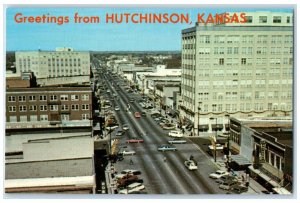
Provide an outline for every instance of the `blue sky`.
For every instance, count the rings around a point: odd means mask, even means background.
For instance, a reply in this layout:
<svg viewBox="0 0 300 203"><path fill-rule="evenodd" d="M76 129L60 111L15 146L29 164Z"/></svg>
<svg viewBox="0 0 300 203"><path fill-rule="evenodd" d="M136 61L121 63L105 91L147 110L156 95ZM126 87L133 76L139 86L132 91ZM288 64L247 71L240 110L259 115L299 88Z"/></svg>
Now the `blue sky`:
<svg viewBox="0 0 300 203"><path fill-rule="evenodd" d="M35 50L39 49L46 50L53 50L57 47L72 47L76 50L103 51L143 51L150 50L154 51L165 50L180 50L181 44L181 30L193 26L197 18L197 13L215 13L245 11L245 12L261 10L266 11L292 12L292 9L285 8L283 9L275 8L271 9L265 8L246 8L248 9L238 8L233 9L225 8L217 8L211 9L206 6L197 8L144 8L83 8L85 7L74 8L70 7L66 8L61 7L53 8L32 7L22 8L12 7L6 9L6 51L27 50ZM124 13L126 12L151 13L189 13L193 21L193 25L183 24L105 24L105 13ZM66 24L60 25L53 23L43 24L33 23L17 24L14 20L15 13L21 13L25 16L40 16L44 14L49 14L52 16L69 16L70 22ZM102 22L98 24L77 24L73 23L73 17L76 12L81 16L100 16Z"/></svg>

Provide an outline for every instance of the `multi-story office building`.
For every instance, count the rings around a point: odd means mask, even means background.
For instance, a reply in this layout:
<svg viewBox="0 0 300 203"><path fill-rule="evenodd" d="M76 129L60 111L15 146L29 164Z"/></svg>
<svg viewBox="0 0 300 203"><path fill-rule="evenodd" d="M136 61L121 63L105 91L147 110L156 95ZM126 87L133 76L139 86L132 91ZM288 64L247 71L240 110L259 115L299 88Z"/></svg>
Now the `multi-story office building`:
<svg viewBox="0 0 300 203"><path fill-rule="evenodd" d="M85 86L73 86L68 87L48 87L26 88L17 88L7 89L6 96L6 129L46 128L84 126L91 126L91 121L89 120L92 116L92 92L91 87Z"/></svg>
<svg viewBox="0 0 300 203"><path fill-rule="evenodd" d="M180 114L194 122L195 134L199 131L209 132L217 130L224 130L227 125L229 115L240 118L256 117L287 116L291 116L292 112L293 58L293 13L269 12L245 12L247 23L207 24L208 25L198 24L194 27L182 30L182 98Z"/></svg>
<svg viewBox="0 0 300 203"><path fill-rule="evenodd" d="M70 48L61 48L54 51L18 51L15 53L16 57L16 75L21 76L22 72L33 72L37 79L37 83L41 85L48 85L78 83L84 83L89 82L90 76L90 56L89 52L82 52L74 51Z"/></svg>

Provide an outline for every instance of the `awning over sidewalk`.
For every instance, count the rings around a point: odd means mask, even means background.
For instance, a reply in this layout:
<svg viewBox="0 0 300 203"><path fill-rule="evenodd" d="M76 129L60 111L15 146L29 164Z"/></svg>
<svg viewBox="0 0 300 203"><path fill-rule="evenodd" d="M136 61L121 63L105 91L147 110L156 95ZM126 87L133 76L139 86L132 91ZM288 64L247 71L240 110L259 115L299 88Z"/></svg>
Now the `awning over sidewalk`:
<svg viewBox="0 0 300 203"><path fill-rule="evenodd" d="M233 162L234 161L236 163L240 166L250 165L253 163L250 161L245 157L241 155L232 155L230 156Z"/></svg>
<svg viewBox="0 0 300 203"><path fill-rule="evenodd" d="M272 186L276 188L280 188L282 186L280 185L275 181L273 180L268 176L259 170L258 169L254 169L253 166L249 166L248 168L253 172L258 175L262 178L268 183L272 185Z"/></svg>
<svg viewBox="0 0 300 203"><path fill-rule="evenodd" d="M293 194L284 188L282 187L277 188L276 186L274 189L273 187L273 191L277 193L278 194Z"/></svg>

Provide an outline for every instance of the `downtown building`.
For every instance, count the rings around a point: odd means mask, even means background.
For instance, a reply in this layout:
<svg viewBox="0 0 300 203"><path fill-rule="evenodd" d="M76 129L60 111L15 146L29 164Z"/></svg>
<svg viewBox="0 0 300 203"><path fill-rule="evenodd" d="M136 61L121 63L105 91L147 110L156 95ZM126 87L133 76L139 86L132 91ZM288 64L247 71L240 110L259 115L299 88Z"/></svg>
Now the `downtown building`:
<svg viewBox="0 0 300 203"><path fill-rule="evenodd" d="M229 117L243 118L264 117L292 117L293 103L292 99L293 83L293 13L255 12L246 12L247 23L225 24L198 24L194 27L182 30L182 88L181 95L182 99L179 102L180 118L185 118L193 122L196 135L198 135L198 128L200 132L224 131L228 129L228 121Z"/></svg>
<svg viewBox="0 0 300 203"><path fill-rule="evenodd" d="M18 51L15 53L16 61L16 75L21 76L25 72L33 72L37 80L37 84L44 86L62 84L74 84L78 83L82 84L89 83L90 79L90 53L81 51L75 51L71 48L56 48L56 51Z"/></svg>

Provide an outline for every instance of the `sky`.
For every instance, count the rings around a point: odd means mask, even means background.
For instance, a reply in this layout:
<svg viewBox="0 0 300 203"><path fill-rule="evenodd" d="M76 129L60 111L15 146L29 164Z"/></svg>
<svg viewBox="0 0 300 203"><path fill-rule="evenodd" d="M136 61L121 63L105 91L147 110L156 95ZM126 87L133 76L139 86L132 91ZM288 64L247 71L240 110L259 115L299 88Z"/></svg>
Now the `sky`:
<svg viewBox="0 0 300 203"><path fill-rule="evenodd" d="M251 8L247 7L247 9L239 7L234 8L218 7L211 8L206 6L189 8L173 8L169 7L161 8L124 8L118 7L114 8L110 7L105 8L71 7L10 7L6 8L6 51L31 50L55 50L56 47L71 47L76 50L87 51L178 51L181 47L181 30L195 25L198 13L216 13L246 11L259 11L292 12L292 9L286 8ZM130 24L105 24L105 17L106 13L127 13L189 13L193 24L170 24L172 23L164 24ZM41 16L44 14L48 14L52 16L69 16L70 22L59 26L55 23L15 23L14 16L18 13L22 13L22 16ZM80 23L74 24L73 17L77 11L80 16L99 16L102 22L91 24Z"/></svg>

